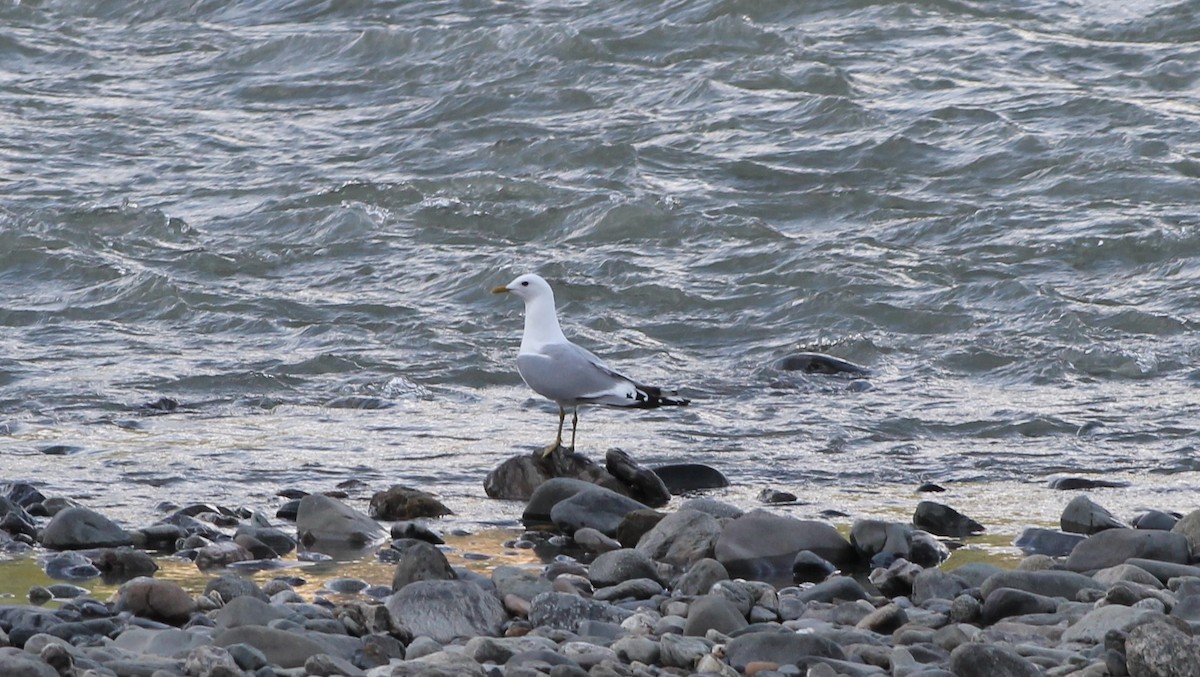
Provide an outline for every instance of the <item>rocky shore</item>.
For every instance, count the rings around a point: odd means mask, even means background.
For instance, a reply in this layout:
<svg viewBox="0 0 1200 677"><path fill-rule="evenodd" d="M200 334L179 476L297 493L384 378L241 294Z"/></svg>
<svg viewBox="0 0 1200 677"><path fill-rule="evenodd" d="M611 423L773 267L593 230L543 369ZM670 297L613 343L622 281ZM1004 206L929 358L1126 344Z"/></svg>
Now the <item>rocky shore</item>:
<svg viewBox="0 0 1200 677"><path fill-rule="evenodd" d="M524 501L525 534L510 545L541 554L542 566L497 566L485 575L450 565L432 521L451 510L429 493L401 486L377 492L364 513L334 495L297 495L274 515L210 505L180 506L158 523L130 531L70 499L48 496L22 482L0 483L0 557L36 555L49 577L63 582L29 590L29 603L0 606L0 676L258 677L315 675L572 676L690 675L964 677L1078 676L1195 677L1200 671L1200 515L1150 510L1122 521L1081 492L1065 506L1059 530L1027 529L1015 543L1028 555L1014 570L976 563L945 570L949 550L985 527L940 502L921 501L909 522L855 519L848 538L826 521L800 519L773 511L771 503L796 499L783 492L764 492L763 506L750 511L693 493L724 481L719 472L699 465L646 469L615 449L602 467L572 453L514 457L490 474L484 487L490 496ZM336 548L372 549L393 572L390 586L346 577L325 582L327 595L301 596L302 572L287 568L261 585L245 575L288 559L319 560ZM155 576L154 552L190 561L209 577L202 595ZM94 599L80 584L99 576L122 582L111 599ZM693 496L664 511L672 495L687 491Z"/></svg>

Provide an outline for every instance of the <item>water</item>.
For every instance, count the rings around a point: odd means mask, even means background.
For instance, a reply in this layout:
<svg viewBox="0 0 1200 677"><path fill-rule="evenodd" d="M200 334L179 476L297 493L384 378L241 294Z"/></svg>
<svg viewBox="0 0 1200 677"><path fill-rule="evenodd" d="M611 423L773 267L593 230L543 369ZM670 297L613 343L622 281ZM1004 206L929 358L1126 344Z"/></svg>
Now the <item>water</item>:
<svg viewBox="0 0 1200 677"><path fill-rule="evenodd" d="M12 2L0 4L0 479L30 479L136 527L156 519L161 500L272 508L282 487L325 490L358 478L352 501L397 482L435 490L465 524L513 524L521 505L484 498L482 476L505 458L551 441L556 411L524 388L513 368L522 320L519 302L487 293L522 272L537 271L554 283L566 333L633 376L680 387L693 407L641 413L587 409L582 414L578 450L594 457L617 445L645 463L704 462L722 470L736 486L717 495L750 508L765 485L795 491L804 503L782 510L905 518L926 479L948 486L948 501L1003 534L1054 521L1068 497L1044 486L1055 475L1093 475L1132 483L1096 496L1126 519L1146 506L1191 511L1200 482L1200 230L1200 3L1122 2L770 2L734 0L687 2ZM869 389L845 379L776 372L768 364L793 350L822 350L872 367ZM142 407L166 396L181 403L171 414Z"/></svg>

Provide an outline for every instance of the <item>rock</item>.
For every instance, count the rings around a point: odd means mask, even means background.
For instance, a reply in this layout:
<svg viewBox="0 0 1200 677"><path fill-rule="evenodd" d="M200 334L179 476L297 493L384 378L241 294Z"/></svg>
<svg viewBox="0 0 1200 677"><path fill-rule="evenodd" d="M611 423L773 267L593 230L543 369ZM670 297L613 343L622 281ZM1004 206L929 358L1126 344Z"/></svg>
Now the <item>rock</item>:
<svg viewBox="0 0 1200 677"><path fill-rule="evenodd" d="M545 484L557 479L565 479L604 487L614 491L622 491L622 484L605 470L586 457L559 449L547 459L542 458L539 451L532 454L523 454L509 458L487 474L484 481L485 493L491 498L532 501L538 489ZM537 523L533 519L526 523ZM546 510L547 519L549 506Z"/></svg>
<svg viewBox="0 0 1200 677"><path fill-rule="evenodd" d="M1038 554L1053 557L1064 557L1070 554L1076 545L1087 538L1080 534L1070 534L1056 530L1033 527L1027 527L1012 543L1027 555Z"/></svg>
<svg viewBox="0 0 1200 677"><path fill-rule="evenodd" d="M296 545L295 539L282 530L274 527L263 527L251 525L240 525L235 532L235 538L239 536L249 536L266 545L278 556L282 557L295 549Z"/></svg>
<svg viewBox="0 0 1200 677"><path fill-rule="evenodd" d="M696 596L707 594L715 583L729 579L728 572L720 562L709 558L704 558L692 564L676 583L674 589L677 593L686 596Z"/></svg>
<svg viewBox="0 0 1200 677"><path fill-rule="evenodd" d="M321 542L337 545L360 547L379 542L385 537L385 532L376 521L333 498L318 494L311 494L301 499L298 509L296 521L297 531L300 542L309 547Z"/></svg>
<svg viewBox="0 0 1200 677"><path fill-rule="evenodd" d="M579 479L563 477L547 479L535 488L529 498L522 515L521 520L526 526L545 525L552 524L551 511L555 505L582 492L594 489L596 485Z"/></svg>
<svg viewBox="0 0 1200 677"><path fill-rule="evenodd" d="M59 677L59 672L37 656L30 655L17 648L5 647L0 649L0 675L7 677Z"/></svg>
<svg viewBox="0 0 1200 677"><path fill-rule="evenodd" d="M246 533L242 533L234 535L233 542L234 543L249 553L252 560L263 560L276 559L279 555L272 548L256 538Z"/></svg>
<svg viewBox="0 0 1200 677"><path fill-rule="evenodd" d="M449 580L457 577L443 552L433 545L424 541L412 539L400 539L392 543L392 548L398 550L400 554L392 581L392 591L398 591L410 583L423 580Z"/></svg>
<svg viewBox="0 0 1200 677"><path fill-rule="evenodd" d="M1191 554L1194 559L1200 559L1200 508L1186 515L1177 521L1175 525L1170 529L1172 533L1182 534L1186 539L1189 545L1189 549Z"/></svg>
<svg viewBox="0 0 1200 677"><path fill-rule="evenodd" d="M796 555L792 565L792 579L794 583L820 582L837 572L838 568L823 558L807 550L802 550Z"/></svg>
<svg viewBox="0 0 1200 677"><path fill-rule="evenodd" d="M209 571L215 569L226 568L236 563L253 560L254 556L247 549L232 541L223 541L205 546L197 550L194 562L198 569L202 571Z"/></svg>
<svg viewBox="0 0 1200 677"><path fill-rule="evenodd" d="M577 544L586 551L598 554L608 552L622 548L622 544L617 540L603 534L594 528L586 527L577 530L573 535L573 538ZM620 525L618 528L618 536L620 533Z"/></svg>
<svg viewBox="0 0 1200 677"><path fill-rule="evenodd" d="M499 597L503 598L509 595L513 595L527 602L531 600L539 594L552 590L552 583L544 575L513 566L498 566L492 572L491 578Z"/></svg>
<svg viewBox="0 0 1200 677"><path fill-rule="evenodd" d="M1068 491L1073 490L1082 490L1100 488L1122 488L1131 485L1126 481L1113 481L1074 477L1066 477L1062 478L1054 478L1048 482L1048 487L1052 489Z"/></svg>
<svg viewBox="0 0 1200 677"><path fill-rule="evenodd" d="M626 580L608 587L596 589L593 595L593 600L615 602L623 600L644 600L664 593L665 589L657 580L650 578L637 578Z"/></svg>
<svg viewBox="0 0 1200 677"><path fill-rule="evenodd" d="M1060 527L1064 532L1091 535L1107 529L1118 528L1126 528L1126 526L1106 509L1093 501L1086 495L1080 494L1070 501L1064 510L1060 518Z"/></svg>
<svg viewBox="0 0 1200 677"><path fill-rule="evenodd" d="M1124 563L1139 567L1156 577L1165 585L1171 578L1182 577L1200 577L1200 566L1186 565L1147 559L1131 558Z"/></svg>
<svg viewBox="0 0 1200 677"><path fill-rule="evenodd" d="M406 627L415 635L424 635L444 644L458 637L497 636L507 616L499 600L475 583L461 580L428 580L409 583L389 598L386 605L395 623Z"/></svg>
<svg viewBox="0 0 1200 677"><path fill-rule="evenodd" d="M702 559L712 557L716 543L722 531L721 524L712 516L703 512L681 509L664 517L638 541L637 550L647 555L650 559L685 568Z"/></svg>
<svg viewBox="0 0 1200 677"><path fill-rule="evenodd" d="M253 580L233 574L226 573L209 580L205 588L205 595L216 595L226 603L240 596L251 596L263 601L267 601L268 597Z"/></svg>
<svg viewBox="0 0 1200 677"><path fill-rule="evenodd" d="M1065 565L1068 570L1080 572L1097 570L1121 564L1132 558L1141 558L1185 565L1189 560L1188 541L1184 535L1176 532L1148 531L1129 529L1108 529L1091 536L1074 548Z"/></svg>
<svg viewBox="0 0 1200 677"><path fill-rule="evenodd" d="M843 660L847 657L843 650L834 642L827 638L812 634L798 634L790 632L775 632L766 631L743 634L733 638L726 644L726 659L733 668L745 673L747 665L752 662L768 661L781 665L800 665L807 657L819 656Z"/></svg>
<svg viewBox="0 0 1200 677"><path fill-rule="evenodd" d="M960 645L951 652L950 661L950 670L957 677L1040 677L1043 673L1035 665L1009 648L1003 646L969 642Z"/></svg>
<svg viewBox="0 0 1200 677"><path fill-rule="evenodd" d="M201 677L241 677L244 673L230 653L224 648L211 645L204 645L193 648L188 652L184 662L184 669L186 674Z"/></svg>
<svg viewBox="0 0 1200 677"><path fill-rule="evenodd" d="M911 541L913 529L911 525L872 519L857 519L852 525L849 539L861 559L876 567L887 567L896 559L909 559L911 555Z"/></svg>
<svg viewBox="0 0 1200 677"><path fill-rule="evenodd" d="M693 669L702 657L711 653L712 644L709 640L698 637L686 637L673 633L667 633L660 637L660 660L664 666L672 668L681 668L687 670Z"/></svg>
<svg viewBox="0 0 1200 677"><path fill-rule="evenodd" d="M721 488L730 486L729 482L724 475L712 467L701 464L688 463L666 465L653 468L653 472L662 480L664 484L673 495L677 495L699 490Z"/></svg>
<svg viewBox="0 0 1200 677"><path fill-rule="evenodd" d="M345 659L327 654L316 654L305 660L304 667L306 675L316 677L364 677L367 673Z"/></svg>
<svg viewBox="0 0 1200 677"><path fill-rule="evenodd" d="M132 536L107 518L95 511L82 507L70 507L61 511L52 518L41 534L41 542L44 547L55 550L68 550L127 546L132 544Z"/></svg>
<svg viewBox="0 0 1200 677"><path fill-rule="evenodd" d="M1027 614L1050 613L1056 610L1058 604L1055 598L1050 597L1012 588L1000 588L992 591L988 594L983 603L981 620L984 625L991 625L1004 618Z"/></svg>
<svg viewBox="0 0 1200 677"><path fill-rule="evenodd" d="M1159 510L1149 510L1146 512L1138 515L1133 519L1132 524L1134 528L1153 530L1164 530L1171 531L1181 518L1176 515Z"/></svg>
<svg viewBox="0 0 1200 677"><path fill-rule="evenodd" d="M927 569L917 574L913 581L911 598L914 604L921 605L932 599L940 599L953 600L969 587L968 583L952 573L937 569Z"/></svg>
<svg viewBox="0 0 1200 677"><path fill-rule="evenodd" d="M93 565L90 559L81 553L71 551L53 555L42 561L44 569L49 577L61 580L82 580L96 577L101 574L100 569Z"/></svg>
<svg viewBox="0 0 1200 677"><path fill-rule="evenodd" d="M928 568L937 566L950 557L949 548L934 536L928 532L917 529L912 532L909 559L912 563L922 567Z"/></svg>
<svg viewBox="0 0 1200 677"><path fill-rule="evenodd" d="M745 616L735 604L722 595L708 594L696 598L689 604L687 619L682 634L689 636L705 636L710 629L726 635L730 635L748 626Z"/></svg>
<svg viewBox="0 0 1200 677"><path fill-rule="evenodd" d="M286 610L280 605L274 605L249 595L242 595L234 598L221 608L210 614L215 626L222 629L249 626L268 626L272 621L284 619L298 620L293 613Z"/></svg>
<svg viewBox="0 0 1200 677"><path fill-rule="evenodd" d="M588 575L590 580L596 588L611 586L631 579L640 578L658 579L657 567L644 553L635 549L621 549L599 555L592 563L589 568Z"/></svg>
<svg viewBox="0 0 1200 677"><path fill-rule="evenodd" d="M1157 589L1161 589L1163 585L1155 576L1140 567L1129 564L1122 564L1097 571L1091 576L1093 580L1105 587L1111 587L1116 584L1123 581L1135 583L1139 585Z"/></svg>
<svg viewBox="0 0 1200 677"><path fill-rule="evenodd" d="M841 374L856 376L867 376L871 373L868 368L843 359L822 353L810 352L797 352L778 359L771 364L772 368L783 371L800 371L805 373L830 375Z"/></svg>
<svg viewBox="0 0 1200 677"><path fill-rule="evenodd" d="M897 604L893 602L876 609L856 623L856 628L885 635L890 635L909 621L907 613Z"/></svg>
<svg viewBox="0 0 1200 677"><path fill-rule="evenodd" d="M590 620L619 623L630 614L624 610L608 604L585 599L573 594L558 592L547 592L539 595L532 600L529 618L534 627L549 627L575 632L583 621Z"/></svg>
<svg viewBox="0 0 1200 677"><path fill-rule="evenodd" d="M782 490L771 488L764 488L759 493L757 497L760 503L771 504L775 504L794 503L798 501L798 497L796 494Z"/></svg>
<svg viewBox="0 0 1200 677"><path fill-rule="evenodd" d="M598 487L593 487L555 504L551 510L551 522L563 533L572 534L580 528L591 527L608 536L615 536L623 518L633 511L648 507L630 498L609 490Z"/></svg>
<svg viewBox="0 0 1200 677"><path fill-rule="evenodd" d="M119 611L128 611L137 616L177 624L186 622L196 607L194 600L180 585L172 581L154 579L147 577L137 577L123 584L117 591L115 608Z"/></svg>
<svg viewBox="0 0 1200 677"><path fill-rule="evenodd" d="M1129 633L1125 643L1128 671L1134 677L1193 677L1200 674L1200 642L1165 622L1151 622L1133 628Z"/></svg>
<svg viewBox="0 0 1200 677"><path fill-rule="evenodd" d="M808 550L839 567L851 565L858 559L853 548L828 522L805 521L756 510L733 520L725 526L714 547L715 558L725 566L731 576L759 580L790 579L796 555L803 550Z"/></svg>
<svg viewBox="0 0 1200 677"><path fill-rule="evenodd" d="M606 454L606 470L626 487L626 492L631 498L652 508L664 507L670 501L671 494L661 478L651 470L641 467L626 453L620 449L612 448Z"/></svg>
<svg viewBox="0 0 1200 677"><path fill-rule="evenodd" d="M974 520L945 505L930 501L920 501L917 506L913 518L913 524L918 528L940 536L953 537L961 537L980 533L985 530L983 526Z"/></svg>
<svg viewBox="0 0 1200 677"><path fill-rule="evenodd" d="M267 627L252 625L247 625L218 631L213 637L213 644L220 647L227 647L234 644L246 644L260 651L268 662L284 668L301 668L311 656L327 652L327 647L304 634Z"/></svg>
<svg viewBox="0 0 1200 677"><path fill-rule="evenodd" d="M1113 604L1096 608L1090 611L1063 632L1062 642L1078 642L1095 644L1103 642L1106 634L1111 631L1123 632L1147 618L1156 616L1161 617L1160 613L1146 609Z"/></svg>
<svg viewBox="0 0 1200 677"><path fill-rule="evenodd" d="M1092 579L1079 573L1064 571L1002 571L990 575L980 586L982 595L985 599L995 590L1001 588L1012 588L1050 597L1064 597L1068 599L1075 599L1081 589L1089 589L1104 590L1103 586ZM963 567L954 572L961 572Z"/></svg>
<svg viewBox="0 0 1200 677"><path fill-rule="evenodd" d="M711 498L703 497L691 498L682 502L679 507L679 510L692 510L706 513L718 519L726 518L735 519L745 514L745 511L731 504Z"/></svg>
<svg viewBox="0 0 1200 677"><path fill-rule="evenodd" d="M434 545L439 545L444 544L444 540L440 535L421 523L408 521L395 522L391 527L390 532L391 539L415 539L424 541Z"/></svg>
<svg viewBox="0 0 1200 677"><path fill-rule="evenodd" d="M857 581L847 576L834 576L823 582L801 591L794 597L804 602L823 602L828 603L836 600L849 601L864 599L869 599L870 596Z"/></svg>
<svg viewBox="0 0 1200 677"><path fill-rule="evenodd" d="M149 576L158 570L158 566L150 555L144 552L128 547L107 548L96 551L92 555L93 564L106 576L106 580L118 581L130 579L139 576Z"/></svg>
<svg viewBox="0 0 1200 677"><path fill-rule="evenodd" d="M913 583L917 575L925 569L904 559L895 559L887 568L880 567L873 570L869 577L869 581L884 595L889 597L906 596L911 595Z"/></svg>
<svg viewBox="0 0 1200 677"><path fill-rule="evenodd" d="M375 493L370 500L368 515L374 519L391 521L398 520L409 520L419 518L434 518L452 514L454 513L430 493L421 490L400 485L393 485L389 489Z"/></svg>

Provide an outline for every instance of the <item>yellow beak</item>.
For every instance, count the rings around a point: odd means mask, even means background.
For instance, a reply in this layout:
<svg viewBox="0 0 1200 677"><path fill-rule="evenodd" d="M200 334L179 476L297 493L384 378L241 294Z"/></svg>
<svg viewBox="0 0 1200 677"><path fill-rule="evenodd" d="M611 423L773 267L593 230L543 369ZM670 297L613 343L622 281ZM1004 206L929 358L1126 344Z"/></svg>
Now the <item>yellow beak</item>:
<svg viewBox="0 0 1200 677"><path fill-rule="evenodd" d="M510 291L506 286L499 286L492 289L492 293L497 294L502 293L506 293Z"/></svg>

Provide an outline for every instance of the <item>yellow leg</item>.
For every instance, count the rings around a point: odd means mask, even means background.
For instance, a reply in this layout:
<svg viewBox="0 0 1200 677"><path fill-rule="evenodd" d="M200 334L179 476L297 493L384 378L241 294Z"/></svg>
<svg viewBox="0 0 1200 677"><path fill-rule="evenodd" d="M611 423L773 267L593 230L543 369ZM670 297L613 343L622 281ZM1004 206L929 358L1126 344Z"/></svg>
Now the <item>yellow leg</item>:
<svg viewBox="0 0 1200 677"><path fill-rule="evenodd" d="M560 406L560 418L555 441L550 445L544 448L541 453L542 458L548 458L554 451L562 446L562 434L565 418L565 409Z"/></svg>
<svg viewBox="0 0 1200 677"><path fill-rule="evenodd" d="M573 452L575 448L575 442L576 432L578 420L578 406L573 410L572 423L571 440L571 444L570 448Z"/></svg>

